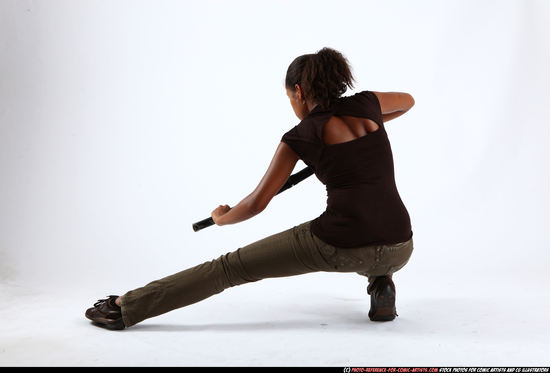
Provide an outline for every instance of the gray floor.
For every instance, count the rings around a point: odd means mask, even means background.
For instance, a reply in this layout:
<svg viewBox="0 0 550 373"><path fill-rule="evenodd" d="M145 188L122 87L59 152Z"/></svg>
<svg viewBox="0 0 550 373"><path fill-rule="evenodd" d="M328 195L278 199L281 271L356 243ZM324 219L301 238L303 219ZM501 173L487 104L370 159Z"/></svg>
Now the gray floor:
<svg viewBox="0 0 550 373"><path fill-rule="evenodd" d="M470 282L452 277L433 276L410 269L394 276L398 289L398 318L392 322L376 323L368 321L369 299L364 291L364 281L356 275L319 273L283 279L270 279L230 289L200 303L153 318L126 330L113 332L93 326L82 314L98 298L109 294L98 293L98 289L60 289L47 291L12 284L1 286L2 305L0 309L0 366L7 366L548 366L550 303L546 278L523 276L519 278L490 276L470 278Z"/></svg>

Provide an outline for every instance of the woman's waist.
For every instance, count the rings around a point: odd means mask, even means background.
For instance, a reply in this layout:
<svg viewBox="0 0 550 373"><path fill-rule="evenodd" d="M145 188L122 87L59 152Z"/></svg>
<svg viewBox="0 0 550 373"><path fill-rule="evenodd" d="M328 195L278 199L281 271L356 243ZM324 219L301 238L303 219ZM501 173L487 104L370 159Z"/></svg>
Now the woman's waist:
<svg viewBox="0 0 550 373"><path fill-rule="evenodd" d="M388 205L402 205L402 201L395 185L396 184L382 185L376 184L370 185L366 184L364 185L355 185L343 188L331 188L327 187L327 207L338 210L346 209L344 210L353 209L362 210L365 208L387 208Z"/></svg>
<svg viewBox="0 0 550 373"><path fill-rule="evenodd" d="M359 222L363 222L366 220L375 220L379 221L386 220L394 220L400 216L408 216L408 211L406 207L402 202L401 199L395 199L390 201L385 201L385 203L380 203L380 201L371 201L371 203L362 203L360 200L353 203L342 204L338 202L331 203L327 203L327 207L321 216L326 215L340 218L351 222L355 221Z"/></svg>
<svg viewBox="0 0 550 373"><path fill-rule="evenodd" d="M327 211L312 221L311 226L311 231L325 241L334 245L342 247L353 247L370 244L392 243L405 241L412 236L412 228L410 219L406 210L401 213L394 213L390 215L381 215L375 216L369 215L361 217L344 215L337 215Z"/></svg>

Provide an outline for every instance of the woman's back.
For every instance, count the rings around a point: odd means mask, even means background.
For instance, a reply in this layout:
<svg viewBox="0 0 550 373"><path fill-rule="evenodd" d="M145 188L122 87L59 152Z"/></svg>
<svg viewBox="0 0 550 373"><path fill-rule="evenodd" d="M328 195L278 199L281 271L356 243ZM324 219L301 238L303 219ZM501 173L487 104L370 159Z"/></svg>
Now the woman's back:
<svg viewBox="0 0 550 373"><path fill-rule="evenodd" d="M379 125L375 122L367 118L356 117L347 115L333 115L325 124L323 130L323 142L328 145L342 143L350 141L366 135L379 129Z"/></svg>
<svg viewBox="0 0 550 373"><path fill-rule="evenodd" d="M412 232L409 215L398 193L395 183L392 151L383 122L380 104L376 95L371 91L363 91L351 96L341 97L329 109L323 109L317 106L296 126L282 136L281 140L289 145L307 165L313 168L318 179L326 185L327 195L327 208L320 216L311 222L311 231L324 241L338 247L355 247L379 244L391 244L405 241L412 237Z"/></svg>

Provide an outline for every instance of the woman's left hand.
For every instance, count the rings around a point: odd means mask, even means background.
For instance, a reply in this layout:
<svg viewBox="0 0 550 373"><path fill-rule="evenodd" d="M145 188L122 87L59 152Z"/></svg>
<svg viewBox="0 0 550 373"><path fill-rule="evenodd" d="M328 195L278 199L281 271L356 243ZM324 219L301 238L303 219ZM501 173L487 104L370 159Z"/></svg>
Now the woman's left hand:
<svg viewBox="0 0 550 373"><path fill-rule="evenodd" d="M222 225L220 224L219 223L219 218L228 212L231 208L226 204L227 205L220 205L215 209L212 211L211 216L213 220L216 225Z"/></svg>

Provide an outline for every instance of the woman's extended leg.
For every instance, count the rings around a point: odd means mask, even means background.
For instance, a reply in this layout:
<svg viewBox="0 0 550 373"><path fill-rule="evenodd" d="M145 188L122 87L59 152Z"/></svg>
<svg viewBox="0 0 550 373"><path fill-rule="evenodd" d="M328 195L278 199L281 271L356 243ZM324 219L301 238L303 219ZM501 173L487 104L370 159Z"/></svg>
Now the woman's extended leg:
<svg viewBox="0 0 550 373"><path fill-rule="evenodd" d="M121 304L123 320L126 328L146 319L201 301L230 287L267 278L292 276L317 271L334 271L333 267L326 261L321 252L327 245L309 231L309 221L255 242L223 255L214 260L206 262L180 272L152 282L143 287L128 292L119 299Z"/></svg>

